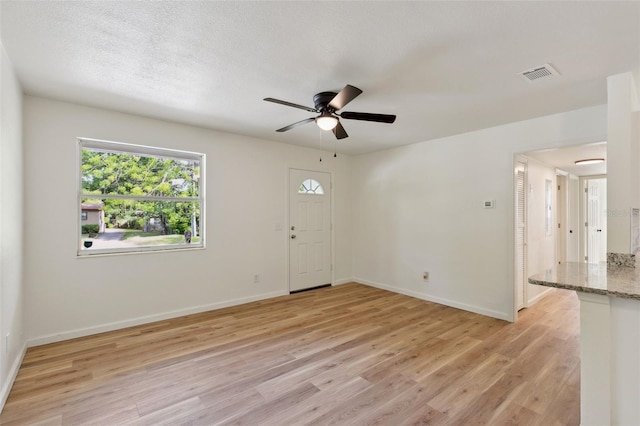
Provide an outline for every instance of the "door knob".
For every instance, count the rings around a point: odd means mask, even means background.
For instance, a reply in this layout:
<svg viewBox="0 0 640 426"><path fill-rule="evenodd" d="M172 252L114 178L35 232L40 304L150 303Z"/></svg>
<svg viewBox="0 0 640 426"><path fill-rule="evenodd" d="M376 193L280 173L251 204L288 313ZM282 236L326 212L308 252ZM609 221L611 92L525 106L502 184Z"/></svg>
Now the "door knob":
<svg viewBox="0 0 640 426"><path fill-rule="evenodd" d="M295 239L296 237L295 233L294 235L293 233L291 236L291 239Z"/></svg>

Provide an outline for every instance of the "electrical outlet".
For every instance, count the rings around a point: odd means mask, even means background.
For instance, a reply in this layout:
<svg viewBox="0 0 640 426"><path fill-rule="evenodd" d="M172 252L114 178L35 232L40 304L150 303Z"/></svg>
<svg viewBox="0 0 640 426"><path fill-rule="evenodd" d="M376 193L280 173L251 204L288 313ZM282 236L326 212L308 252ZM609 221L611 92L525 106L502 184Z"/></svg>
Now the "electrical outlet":
<svg viewBox="0 0 640 426"><path fill-rule="evenodd" d="M429 279L429 272L423 272L423 279L424 281L428 281Z"/></svg>
<svg viewBox="0 0 640 426"><path fill-rule="evenodd" d="M254 283L259 283L260 281L260 275L258 274L254 274L254 280L253 278Z"/></svg>

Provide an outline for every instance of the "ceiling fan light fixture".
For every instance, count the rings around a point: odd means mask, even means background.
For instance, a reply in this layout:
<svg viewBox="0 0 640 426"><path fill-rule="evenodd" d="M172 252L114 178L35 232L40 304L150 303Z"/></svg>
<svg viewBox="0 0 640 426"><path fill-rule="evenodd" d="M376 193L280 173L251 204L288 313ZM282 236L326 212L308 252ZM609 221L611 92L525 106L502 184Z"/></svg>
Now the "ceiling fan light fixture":
<svg viewBox="0 0 640 426"><path fill-rule="evenodd" d="M315 119L317 124L319 128L326 131L334 129L338 123L338 119L326 111L323 111L320 116Z"/></svg>
<svg viewBox="0 0 640 426"><path fill-rule="evenodd" d="M585 165L601 163L605 161L604 158L594 158L592 159L587 159L579 160L575 161L575 165Z"/></svg>

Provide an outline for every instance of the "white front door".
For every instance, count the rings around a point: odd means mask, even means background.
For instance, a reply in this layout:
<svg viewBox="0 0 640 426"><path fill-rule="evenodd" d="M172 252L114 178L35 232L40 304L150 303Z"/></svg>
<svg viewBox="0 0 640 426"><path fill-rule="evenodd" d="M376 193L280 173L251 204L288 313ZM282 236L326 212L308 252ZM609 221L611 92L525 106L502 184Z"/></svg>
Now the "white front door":
<svg viewBox="0 0 640 426"><path fill-rule="evenodd" d="M329 173L290 169L290 197L289 234L290 248L289 273L290 291L295 291L331 284L331 178Z"/></svg>

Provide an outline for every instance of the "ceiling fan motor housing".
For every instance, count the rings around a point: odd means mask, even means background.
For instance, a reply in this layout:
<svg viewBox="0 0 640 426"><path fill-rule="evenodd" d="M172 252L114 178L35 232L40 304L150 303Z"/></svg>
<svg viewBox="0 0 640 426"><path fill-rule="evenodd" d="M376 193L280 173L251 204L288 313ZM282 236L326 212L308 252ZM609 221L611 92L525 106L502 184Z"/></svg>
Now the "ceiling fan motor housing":
<svg viewBox="0 0 640 426"><path fill-rule="evenodd" d="M337 94L336 92L322 92L317 94L313 98L314 104L316 109L321 112L326 110L327 111L333 113L335 110L328 105L331 101Z"/></svg>

